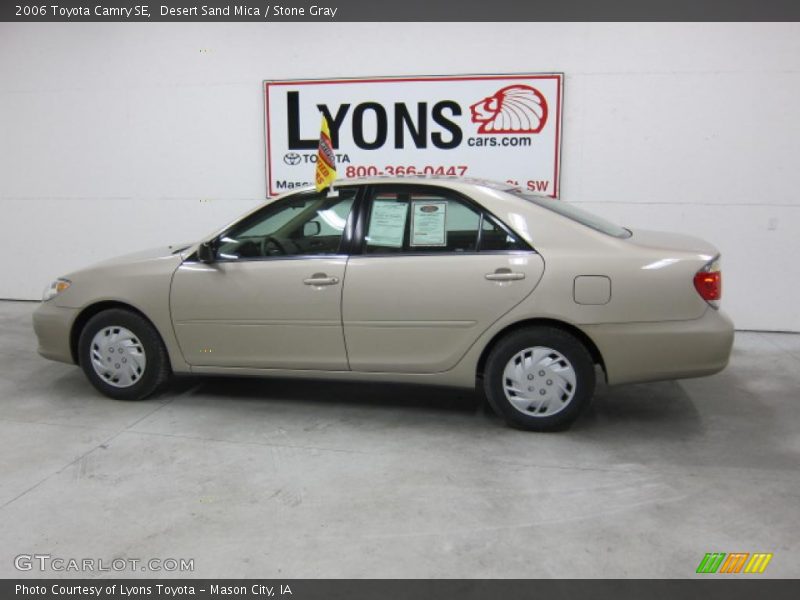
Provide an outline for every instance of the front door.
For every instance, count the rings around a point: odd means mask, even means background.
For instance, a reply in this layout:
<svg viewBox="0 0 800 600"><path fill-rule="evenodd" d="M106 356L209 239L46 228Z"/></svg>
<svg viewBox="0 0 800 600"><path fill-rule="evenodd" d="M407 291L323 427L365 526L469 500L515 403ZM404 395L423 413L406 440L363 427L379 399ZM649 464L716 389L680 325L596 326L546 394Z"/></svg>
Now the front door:
<svg viewBox="0 0 800 600"><path fill-rule="evenodd" d="M356 190L341 189L335 197L314 193L296 194L269 205L239 222L219 237L216 246L217 261L207 264L189 260L174 273L170 302L176 335L187 362L194 366L343 370L348 368L341 321L341 297L347 261L342 245Z"/></svg>

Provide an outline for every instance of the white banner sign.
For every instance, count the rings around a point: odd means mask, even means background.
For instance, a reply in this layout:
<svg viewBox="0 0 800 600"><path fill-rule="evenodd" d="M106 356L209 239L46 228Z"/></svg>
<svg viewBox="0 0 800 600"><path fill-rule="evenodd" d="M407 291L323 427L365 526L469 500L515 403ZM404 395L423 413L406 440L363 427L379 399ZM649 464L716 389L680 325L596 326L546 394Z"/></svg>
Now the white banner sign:
<svg viewBox="0 0 800 600"><path fill-rule="evenodd" d="M452 175L506 181L527 190L558 196L563 74L519 74L515 75L447 76L291 81L268 81L264 82L267 174L269 196L313 183L320 130L320 113L328 119L339 178L385 175Z"/></svg>

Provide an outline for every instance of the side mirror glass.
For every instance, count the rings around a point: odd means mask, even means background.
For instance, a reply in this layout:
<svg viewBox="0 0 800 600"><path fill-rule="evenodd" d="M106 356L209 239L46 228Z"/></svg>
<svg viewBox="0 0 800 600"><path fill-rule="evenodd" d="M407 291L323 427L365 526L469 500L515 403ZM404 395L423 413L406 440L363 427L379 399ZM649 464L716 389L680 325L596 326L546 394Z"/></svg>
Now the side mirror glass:
<svg viewBox="0 0 800 600"><path fill-rule="evenodd" d="M303 237L311 237L315 236L319 234L321 230L321 224L317 221L310 221L306 222L303 228Z"/></svg>
<svg viewBox="0 0 800 600"><path fill-rule="evenodd" d="M211 242L204 242L198 247L197 252L197 257L200 262L207 263L211 263L215 261L216 257L216 253L214 248Z"/></svg>

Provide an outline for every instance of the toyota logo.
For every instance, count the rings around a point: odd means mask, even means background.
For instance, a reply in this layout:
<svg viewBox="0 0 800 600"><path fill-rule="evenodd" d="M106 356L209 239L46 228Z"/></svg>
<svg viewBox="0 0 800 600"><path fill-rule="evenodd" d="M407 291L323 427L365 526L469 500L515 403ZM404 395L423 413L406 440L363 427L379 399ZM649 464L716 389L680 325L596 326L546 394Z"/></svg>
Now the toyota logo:
<svg viewBox="0 0 800 600"><path fill-rule="evenodd" d="M293 152L289 152L284 155L283 159L286 164L292 166L299 164L301 161L301 156L297 153Z"/></svg>

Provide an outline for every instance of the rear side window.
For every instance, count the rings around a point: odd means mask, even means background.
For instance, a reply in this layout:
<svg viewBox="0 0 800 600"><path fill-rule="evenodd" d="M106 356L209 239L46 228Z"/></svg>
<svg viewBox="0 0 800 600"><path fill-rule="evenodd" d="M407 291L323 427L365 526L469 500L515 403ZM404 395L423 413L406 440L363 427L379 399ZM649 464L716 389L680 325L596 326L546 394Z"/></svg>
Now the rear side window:
<svg viewBox="0 0 800 600"><path fill-rule="evenodd" d="M462 253L483 250L528 250L526 246L480 210L456 195L444 191L380 191L374 194L370 200L364 247L364 254Z"/></svg>

